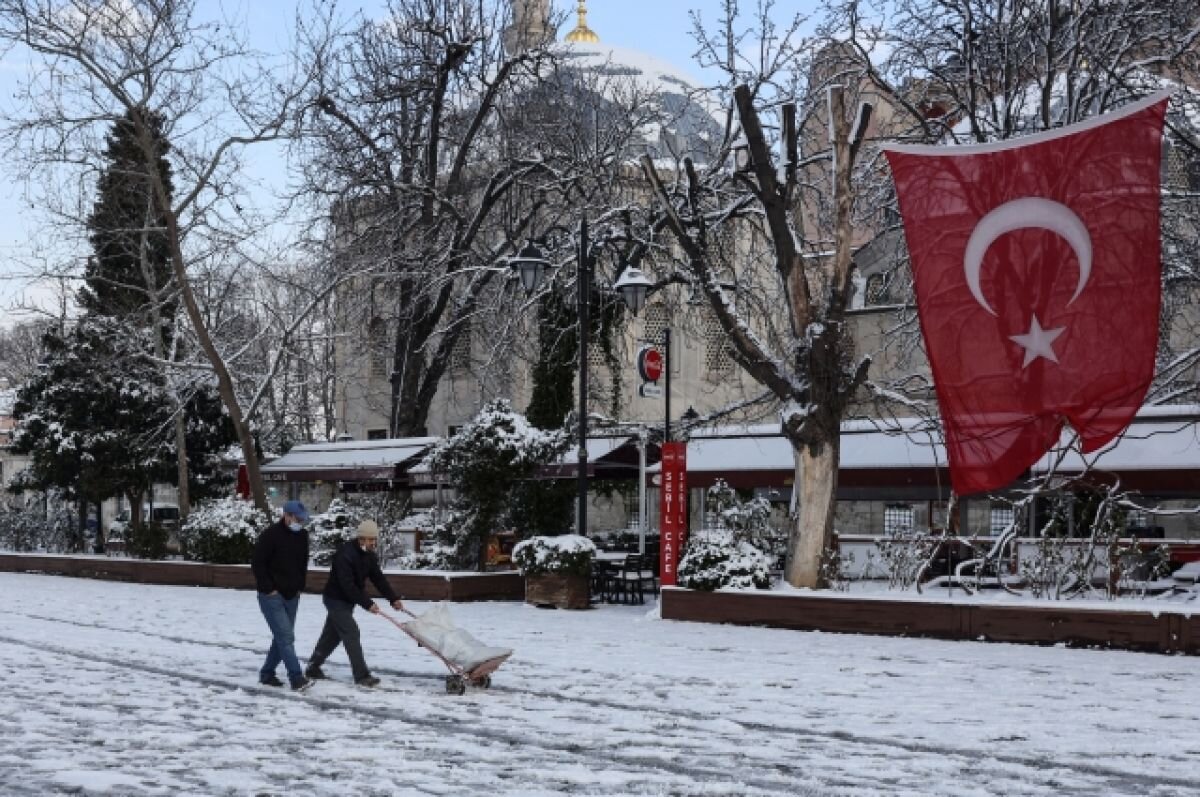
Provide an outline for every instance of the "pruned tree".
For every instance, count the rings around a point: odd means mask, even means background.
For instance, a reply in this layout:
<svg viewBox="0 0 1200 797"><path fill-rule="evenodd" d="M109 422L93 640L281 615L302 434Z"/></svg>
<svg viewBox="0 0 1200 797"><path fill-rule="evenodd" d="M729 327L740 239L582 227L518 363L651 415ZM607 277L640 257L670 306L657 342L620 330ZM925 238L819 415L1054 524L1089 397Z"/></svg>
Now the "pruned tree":
<svg viewBox="0 0 1200 797"><path fill-rule="evenodd" d="M845 316L852 295L853 199L852 178L867 120L861 113L853 118L847 108L858 87L829 87L828 104L811 102L800 119L794 103L783 114L778 137L771 134L762 118L762 104L794 99L811 57L810 43L799 36L805 20L797 15L782 29L772 22L770 4L760 4L752 35L763 44L759 60L748 70L736 47L743 35L735 3L725 3L724 27L713 35L697 29L703 52L715 56L734 84L726 141L719 157L705 164L686 159L675 173L667 174L649 157L642 163L668 230L683 254L681 268L715 315L735 361L756 382L768 391L781 408L782 431L794 448L798 509L792 517L785 577L792 585L814 587L821 582L821 558L831 541L840 455L840 424L867 374L869 359L856 360ZM801 162L798 132L828 122L829 138L807 139L812 149ZM773 295L775 308L759 315L759 306L770 307ZM780 155L772 150L777 140L782 142ZM735 165L734 149L742 152Z"/></svg>

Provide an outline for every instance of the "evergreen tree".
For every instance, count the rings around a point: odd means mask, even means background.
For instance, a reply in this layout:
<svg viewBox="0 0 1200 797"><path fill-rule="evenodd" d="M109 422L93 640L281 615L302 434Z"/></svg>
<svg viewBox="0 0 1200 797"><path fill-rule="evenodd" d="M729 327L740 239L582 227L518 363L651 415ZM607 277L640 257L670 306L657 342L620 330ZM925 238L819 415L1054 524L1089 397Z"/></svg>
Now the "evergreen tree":
<svg viewBox="0 0 1200 797"><path fill-rule="evenodd" d="M551 291L541 301L538 308L539 340L539 355L532 371L533 386L526 417L532 425L546 431L561 429L573 405L578 352L578 315L572 304L557 291ZM545 480L531 479L514 485L508 512L508 523L522 536L553 536L568 532L572 527L573 506L577 490L572 480Z"/></svg>
<svg viewBox="0 0 1200 797"><path fill-rule="evenodd" d="M78 303L90 314L133 320L141 327L153 324L152 305L158 304L163 327L168 329L175 312L174 302L166 298L171 295L172 273L164 213L155 200L152 177L148 172L142 142L138 140L137 129L150 130L159 176L171 194L171 169L167 157L171 147L162 133L162 118L151 110L135 109L116 122L108 137L106 152L108 164L98 181L98 196L88 221L94 256L89 260L85 274L86 285L79 291Z"/></svg>
<svg viewBox="0 0 1200 797"><path fill-rule="evenodd" d="M135 512L140 510L141 496L163 470L164 438L160 430L169 428L171 414L160 371L145 357L146 335L110 319L83 319L69 334L49 333L42 339L45 356L41 372L18 391L13 414L19 423L13 438L13 452L30 456L32 464L21 486L42 489L58 488L80 504L97 503L119 494L128 497Z"/></svg>

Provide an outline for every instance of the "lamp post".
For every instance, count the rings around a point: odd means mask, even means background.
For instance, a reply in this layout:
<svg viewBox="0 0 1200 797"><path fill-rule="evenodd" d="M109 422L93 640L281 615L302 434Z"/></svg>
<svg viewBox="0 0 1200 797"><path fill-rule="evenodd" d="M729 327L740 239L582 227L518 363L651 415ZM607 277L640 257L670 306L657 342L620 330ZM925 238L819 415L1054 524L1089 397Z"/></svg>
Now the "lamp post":
<svg viewBox="0 0 1200 797"><path fill-rule="evenodd" d="M577 520L576 533L586 536L587 528L588 457L587 450L587 428L588 352L591 270L591 262L587 218L582 217L579 226L579 246L577 256L579 380L579 424L577 488ZM518 274L527 295L532 295L539 287L550 265L537 246L530 242L509 262L510 268Z"/></svg>

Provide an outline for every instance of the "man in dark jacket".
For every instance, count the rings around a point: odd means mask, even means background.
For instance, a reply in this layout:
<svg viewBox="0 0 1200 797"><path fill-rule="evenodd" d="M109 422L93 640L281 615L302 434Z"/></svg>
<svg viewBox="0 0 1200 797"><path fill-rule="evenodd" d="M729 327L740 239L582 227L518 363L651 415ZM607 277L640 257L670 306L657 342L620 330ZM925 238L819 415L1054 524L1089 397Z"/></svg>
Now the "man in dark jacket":
<svg viewBox="0 0 1200 797"><path fill-rule="evenodd" d="M383 575L375 552L378 543L379 529L375 522L368 519L358 525L356 539L345 542L336 553L332 563L330 575L323 592L323 601L328 613L324 628L311 656L305 673L309 679L320 679L326 677L320 666L332 654L339 644L343 644L351 663L354 681L361 686L375 687L380 681L369 672L361 647L359 627L353 617L353 611L356 605L374 613L379 613L379 608L367 596L364 589L368 578L397 611L404 607Z"/></svg>
<svg viewBox="0 0 1200 797"><path fill-rule="evenodd" d="M300 593L304 590L309 560L309 540L304 525L310 518L301 501L291 500L283 505L281 519L264 530L257 539L252 558L252 569L256 582L258 603L274 638L259 674L260 683L272 686L283 686L275 673L280 660L284 663L293 690L304 691L313 683L304 674L295 652L294 628Z"/></svg>

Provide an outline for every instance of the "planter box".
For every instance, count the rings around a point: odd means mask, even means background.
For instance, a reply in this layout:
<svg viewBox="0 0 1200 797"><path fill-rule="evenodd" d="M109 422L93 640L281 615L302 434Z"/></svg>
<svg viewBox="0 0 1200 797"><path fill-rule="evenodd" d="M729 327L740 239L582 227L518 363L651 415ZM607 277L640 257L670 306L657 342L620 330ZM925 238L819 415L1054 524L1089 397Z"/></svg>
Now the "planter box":
<svg viewBox="0 0 1200 797"><path fill-rule="evenodd" d="M22 554L0 554L0 572L33 572L140 583L227 588L251 590L255 588L255 581L249 565L221 565L175 561L157 561L89 556ZM385 573L394 591L404 599L427 601L461 601L520 600L525 588L522 577L514 571L487 573L444 573L430 572ZM328 579L329 568L313 569L308 571L306 592L319 594ZM584 578L584 608L587 604L586 583ZM368 594L375 594L372 585L368 584Z"/></svg>
<svg viewBox="0 0 1200 797"><path fill-rule="evenodd" d="M568 609L589 609L589 581L586 576L555 573L526 576L525 583L525 602L538 606Z"/></svg>
<svg viewBox="0 0 1200 797"><path fill-rule="evenodd" d="M662 589L661 610L662 619L834 632L1049 645L1054 644L1167 653L1200 654L1200 613L1162 611L1165 607L1148 605L1145 610L1106 610L1074 606L1067 602L1051 602L1046 606L1013 606L946 601L910 601L830 595L739 592L702 592L670 587Z"/></svg>

